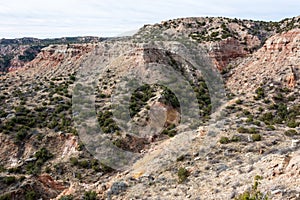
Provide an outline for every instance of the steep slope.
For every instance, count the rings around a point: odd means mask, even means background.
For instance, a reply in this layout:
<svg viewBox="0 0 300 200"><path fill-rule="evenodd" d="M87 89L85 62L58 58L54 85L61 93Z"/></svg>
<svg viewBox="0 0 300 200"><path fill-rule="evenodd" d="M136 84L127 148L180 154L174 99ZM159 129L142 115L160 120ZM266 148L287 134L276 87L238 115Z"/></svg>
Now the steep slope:
<svg viewBox="0 0 300 200"><path fill-rule="evenodd" d="M27 45L1 45L0 43L0 70L1 74L5 74L7 72L13 71L19 68L21 68L27 63L33 60L43 47L44 46L38 45L33 46Z"/></svg>
<svg viewBox="0 0 300 200"><path fill-rule="evenodd" d="M124 182L131 186L126 191L122 193L115 199L138 199L142 197L149 199L203 199L231 199L236 198L241 199L251 193L255 193L262 198L267 196L272 199L299 199L299 143L300 105L298 76L299 78L299 34L299 29L296 28L273 36L267 39L265 43L258 51L230 63L229 65L237 65L236 67L230 66L229 72L224 74L226 86L232 93L223 113L216 123L212 123L207 127L203 127L196 131L191 133L188 141L185 136L179 135L149 151L134 167L131 173L114 181ZM184 184L177 184L183 180ZM202 147L208 145L208 149ZM176 149L177 154L172 151ZM252 189L257 187L258 182L258 189Z"/></svg>
<svg viewBox="0 0 300 200"><path fill-rule="evenodd" d="M104 40L104 38L94 37L65 37L67 38L45 39L30 38L10 39L0 39L0 73L2 74L19 69L23 67L28 63L34 59L41 50L42 48L47 46L51 44L72 44L87 43L98 42Z"/></svg>
<svg viewBox="0 0 300 200"><path fill-rule="evenodd" d="M94 193L101 199L238 199L240 194L247 195L247 191L274 199L298 199L300 182L299 149L300 132L299 65L299 16L277 22L267 22L221 18L183 18L145 26L133 38L119 38L98 42L75 44L47 44L31 61L24 63L19 69L1 76L0 117L0 184L1 198L7 199L68 198L81 199ZM137 156L137 161L125 170L114 170L93 152L92 148L98 144L99 132L93 135L93 129L89 127L89 117L94 115L103 133L101 138L107 139L116 147ZM201 52L202 65L198 65L187 55L181 54L189 43L192 48L190 52ZM98 84L91 91L93 103L86 103L85 95L75 98L77 92L90 91L86 84L90 81ZM224 104L214 109L214 95L218 97L215 93L224 92L221 88L226 88L228 100L222 95ZM220 88L210 86L221 76L208 76L219 71L223 74L224 85ZM93 144L85 143L78 126L94 137ZM137 129L126 129L128 124L126 120L132 118L142 136L133 133ZM196 100L196 104L189 100L190 94L180 78L186 80ZM88 108L92 106L93 112L77 112L76 106ZM155 79L167 79L169 74L170 80L156 84ZM153 124L161 129L147 129L149 124ZM109 155L115 156L119 151L111 151ZM195 124L189 122L190 118L197 119ZM138 75L142 75L135 82L131 80ZM170 91L172 82L176 86L174 90ZM185 105L192 109L184 112ZM11 50L7 47L5 55ZM83 73L86 69L87 76Z"/></svg>
<svg viewBox="0 0 300 200"><path fill-rule="evenodd" d="M279 85L291 88L298 87L297 80L299 78L300 68L300 58L299 60L300 53L299 49L300 49L299 43L300 39L300 29L292 29L290 31L274 35L265 42L264 46L244 60L242 60L234 64L238 65L228 74L229 77L227 83L228 87L235 93L246 93L253 90L261 85L271 84L275 85Z"/></svg>

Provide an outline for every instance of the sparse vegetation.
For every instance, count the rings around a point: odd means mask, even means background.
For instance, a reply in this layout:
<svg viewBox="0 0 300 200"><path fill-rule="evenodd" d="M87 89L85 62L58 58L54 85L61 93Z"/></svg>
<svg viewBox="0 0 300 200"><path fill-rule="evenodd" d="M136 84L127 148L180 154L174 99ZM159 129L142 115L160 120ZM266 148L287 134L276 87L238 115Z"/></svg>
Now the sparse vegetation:
<svg viewBox="0 0 300 200"><path fill-rule="evenodd" d="M73 200L73 196L71 195L67 195L60 197L60 199L58 200Z"/></svg>
<svg viewBox="0 0 300 200"><path fill-rule="evenodd" d="M207 17L203 18L175 19L152 25L146 25L133 38L125 37L120 43L118 38L101 43L77 44L86 41L97 41L101 39L73 38L46 40L29 39L0 40L0 89L0 132L2 152L0 166L0 200L20 198L28 199L54 198L63 191L59 189L71 187L72 195L61 196L60 200L77 199L97 199L109 192L115 195L111 182L120 178L130 185L130 190L115 198L138 198L152 194L159 189L158 198L193 199L204 190L213 195L204 198L235 198L239 200L267 199L269 194L261 190L272 185L272 198L277 189L281 199L294 198L296 184L290 184L284 179L298 180L294 156L291 152L298 147L300 118L299 91L299 83L292 87L288 80L290 73L299 74L299 69L287 59L281 64L281 58L290 48L283 49L279 46L294 44L297 40L280 40L279 44L265 42L269 37L280 38L286 34L274 35L300 26L300 19L286 19L279 22L266 22L262 21ZM178 76L171 76L172 89L156 84L145 84L135 90L131 96L124 96L125 103L119 102L122 109L114 111L118 105L111 102L117 92L117 88L122 85L122 78L127 79L132 86L136 85L126 76L127 69L138 69L140 62L145 64L145 72L157 63L170 67L186 80L192 90L188 94L185 86L178 81ZM99 150L96 142L103 138L110 145L137 156L142 168L147 169L131 175L122 170L116 170L93 157L93 149ZM97 74L95 81L98 85L94 88L78 83L74 86L75 80L83 77L77 72L85 67L82 62L99 53L116 52L114 48L127 49L121 46L127 42L131 45L129 53L114 60L121 65L113 66L115 62L109 64L103 73ZM114 117L129 115L136 124L147 127L153 123L152 112L160 106L170 115L161 132L149 128L149 136L128 138L137 130L128 133L124 130L131 124L116 121ZM210 77L211 69L210 62L221 70L228 99L220 99L220 103L226 102L229 106L213 114L209 122L211 112L218 111L218 98L209 98L223 93L223 88L214 87L214 79ZM181 115L190 102L185 96L192 94L197 98L200 113L195 125L189 126ZM238 191L242 188L246 188L246 182L240 179L246 173L260 173L268 179L268 186L260 188L261 176L256 176L252 187L238 195L234 192L223 194L231 186ZM90 121L72 121L81 117L91 118L96 116L103 134L94 137L95 144L80 142L82 129L88 134L95 136ZM90 105L94 103L83 98L75 100L73 91L81 92L88 91L95 96L95 106L85 112L78 112L77 106ZM41 47L56 43L44 49L40 61L35 60L25 69L6 74L7 70L26 63L34 59ZM277 170L285 154L295 165L292 170ZM210 184L202 184L201 188L191 187L196 180L211 182L208 177L213 177L214 185L219 187L211 189ZM184 45L191 45L187 57L181 57L178 53ZM280 171L283 182L272 184L273 178ZM2 46L13 43L12 49L4 56ZM197 52L201 54L204 46L204 60L193 60ZM81 185L100 191L98 198L96 192L82 190ZM255 51L265 44L269 47L264 49L264 56L260 56L261 51ZM181 184L178 188L168 189L175 181ZM192 138L181 139L181 135L189 137L188 133L195 133ZM167 152L154 158L152 153ZM110 151L109 157L120 153L116 151ZM257 73L249 67L260 67ZM268 74L270 63L274 68ZM162 158L169 155L167 163ZM107 164L115 160L108 158ZM225 174L236 174L233 178ZM122 93L128 91L121 87ZM293 33L289 37L299 36ZM167 43L168 39L175 43ZM161 45L167 45L165 50ZM25 45L18 49L20 44Z"/></svg>
<svg viewBox="0 0 300 200"><path fill-rule="evenodd" d="M275 130L276 128L272 125L268 125L267 128L269 130Z"/></svg>
<svg viewBox="0 0 300 200"><path fill-rule="evenodd" d="M15 183L17 180L15 176L7 176L3 178L3 182L8 185Z"/></svg>
<svg viewBox="0 0 300 200"><path fill-rule="evenodd" d="M235 102L236 104L240 105L244 102L240 99L237 99Z"/></svg>
<svg viewBox="0 0 300 200"><path fill-rule="evenodd" d="M28 200L35 200L37 197L37 195L35 191L33 190L29 190L31 191L27 191L25 195L25 199Z"/></svg>
<svg viewBox="0 0 300 200"><path fill-rule="evenodd" d="M265 92L263 88L261 87L260 87L255 90L256 96L253 98L256 100L263 99L265 96Z"/></svg>
<svg viewBox="0 0 300 200"><path fill-rule="evenodd" d="M242 127L240 127L236 130L240 133L247 133L250 131L246 128L241 126Z"/></svg>
<svg viewBox="0 0 300 200"><path fill-rule="evenodd" d="M292 129L290 129L286 131L283 133L287 136L291 136L290 137L294 136L298 134L296 130Z"/></svg>
<svg viewBox="0 0 300 200"><path fill-rule="evenodd" d="M154 96L155 89L149 85L147 84L145 84L134 91L131 97L130 106L129 105L130 116L133 117L139 112L141 111L141 110L146 104L149 99Z"/></svg>
<svg viewBox="0 0 300 200"><path fill-rule="evenodd" d="M227 137L221 137L219 141L221 144L225 144L230 143L230 139Z"/></svg>
<svg viewBox="0 0 300 200"><path fill-rule="evenodd" d="M36 152L34 156L35 156L36 160L32 161L34 162L30 162L24 167L26 168L26 172L30 174L36 174L40 173L41 169L41 168L45 162L52 158L53 158L53 154L49 152L46 148L41 148L40 150Z"/></svg>
<svg viewBox="0 0 300 200"><path fill-rule="evenodd" d="M183 155L179 156L176 160L178 162L183 161L185 159L185 155Z"/></svg>
<svg viewBox="0 0 300 200"><path fill-rule="evenodd" d="M175 125L171 125L169 126L161 132L163 133L161 134L169 135L167 136L172 137L176 135L177 134L177 130L175 129Z"/></svg>
<svg viewBox="0 0 300 200"><path fill-rule="evenodd" d="M83 200L96 200L97 199L97 195L95 191L87 191L84 193Z"/></svg>
<svg viewBox="0 0 300 200"><path fill-rule="evenodd" d="M260 180L262 180L262 177L258 175L254 177L254 183L250 191L245 191L245 192L239 195L234 199L237 200L268 200L268 195L264 193L261 192L258 188L258 187L261 183Z"/></svg>
<svg viewBox="0 0 300 200"><path fill-rule="evenodd" d="M101 128L104 133L113 133L119 130L120 130L116 123L112 118L113 115L112 112L108 111L103 112L99 111L98 116L98 121Z"/></svg>
<svg viewBox="0 0 300 200"><path fill-rule="evenodd" d="M0 200L12 200L11 195L9 194L4 194L0 196Z"/></svg>
<svg viewBox="0 0 300 200"><path fill-rule="evenodd" d="M180 168L179 169L177 174L178 176L178 182L181 183L182 183L187 180L187 179L189 175L189 171L186 169L182 167Z"/></svg>
<svg viewBox="0 0 300 200"><path fill-rule="evenodd" d="M262 138L260 134L254 134L252 135L252 139L255 143L255 141L261 141L261 137Z"/></svg>
<svg viewBox="0 0 300 200"><path fill-rule="evenodd" d="M234 135L230 138L223 136L219 139L219 142L222 144L227 144L233 142L239 142L241 140L240 136L236 135Z"/></svg>

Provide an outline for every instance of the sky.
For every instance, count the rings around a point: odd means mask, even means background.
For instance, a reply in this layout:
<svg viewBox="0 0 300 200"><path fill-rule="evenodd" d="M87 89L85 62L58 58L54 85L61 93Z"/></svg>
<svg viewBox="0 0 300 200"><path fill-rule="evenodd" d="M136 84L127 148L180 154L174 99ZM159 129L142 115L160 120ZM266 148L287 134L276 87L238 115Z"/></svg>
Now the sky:
<svg viewBox="0 0 300 200"><path fill-rule="evenodd" d="M0 0L0 38L15 38L26 37L49 38L72 36L90 36L109 37L121 35L124 33L136 30L146 24L160 23L162 21L182 17L190 17L221 16L234 18L273 21L277 21L289 17L300 16L300 0L254 0L250 1L238 0L148 0L45 0Z"/></svg>

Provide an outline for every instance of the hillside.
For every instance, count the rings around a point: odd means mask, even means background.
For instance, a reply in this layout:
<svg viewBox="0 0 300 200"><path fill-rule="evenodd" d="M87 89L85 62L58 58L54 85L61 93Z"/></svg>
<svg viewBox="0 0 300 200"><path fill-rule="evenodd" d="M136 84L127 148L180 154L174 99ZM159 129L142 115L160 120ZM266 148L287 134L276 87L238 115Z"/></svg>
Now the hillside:
<svg viewBox="0 0 300 200"><path fill-rule="evenodd" d="M207 18L180 18L142 27L134 36L123 38L109 38L83 37L67 39L43 40L28 38L12 40L0 40L1 70L0 83L1 91L0 102L0 199L80 199L95 196L99 199L245 199L256 194L257 199L299 199L300 171L300 101L299 97L300 55L300 17L274 22L205 17Z"/></svg>
<svg viewBox="0 0 300 200"><path fill-rule="evenodd" d="M88 36L89 37L70 37L51 39L24 38L14 39L0 39L0 74L4 74L7 72L16 70L23 67L28 63L34 59L41 50L43 48L49 45L66 44L90 43L94 42L98 42L104 40L105 38L92 37Z"/></svg>

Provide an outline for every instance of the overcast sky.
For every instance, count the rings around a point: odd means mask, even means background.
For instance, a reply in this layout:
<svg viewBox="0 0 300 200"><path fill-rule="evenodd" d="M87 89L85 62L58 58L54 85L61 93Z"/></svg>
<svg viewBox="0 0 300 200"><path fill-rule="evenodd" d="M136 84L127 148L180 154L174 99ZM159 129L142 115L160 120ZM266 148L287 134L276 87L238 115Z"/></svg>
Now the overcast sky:
<svg viewBox="0 0 300 200"><path fill-rule="evenodd" d="M158 23L165 20L182 17L219 16L253 19L272 21L277 21L287 17L291 17L300 15L300 0L250 0L246 1L242 0L161 0L53 0L49 1L43 0L0 0L0 38L10 38L29 37L48 38L70 36L82 36L86 35L93 36L116 36L129 31L135 30L146 24Z"/></svg>

